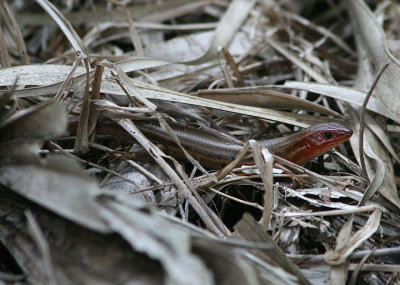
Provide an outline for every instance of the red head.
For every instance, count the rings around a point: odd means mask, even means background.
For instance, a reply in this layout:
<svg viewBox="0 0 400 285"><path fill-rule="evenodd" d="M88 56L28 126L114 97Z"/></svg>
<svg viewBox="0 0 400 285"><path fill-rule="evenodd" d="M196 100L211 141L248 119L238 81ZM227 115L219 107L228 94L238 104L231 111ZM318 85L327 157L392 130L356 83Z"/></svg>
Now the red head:
<svg viewBox="0 0 400 285"><path fill-rule="evenodd" d="M296 139L292 139L294 144L293 149L296 149L286 159L298 164L302 164L318 156L323 154L332 148L348 140L354 132L350 129L345 127L337 123L324 123L322 124L314 125L292 136L297 135Z"/></svg>

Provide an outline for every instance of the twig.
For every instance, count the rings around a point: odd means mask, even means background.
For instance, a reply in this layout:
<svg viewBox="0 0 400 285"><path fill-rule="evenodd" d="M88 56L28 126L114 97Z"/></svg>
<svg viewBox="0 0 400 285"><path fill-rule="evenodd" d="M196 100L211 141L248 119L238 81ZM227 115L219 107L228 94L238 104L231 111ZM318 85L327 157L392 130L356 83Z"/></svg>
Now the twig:
<svg viewBox="0 0 400 285"><path fill-rule="evenodd" d="M264 210L264 207L263 207L257 203L245 201L241 199L235 197L222 192L217 190L212 187L209 187L208 189L213 192L224 197L232 200L238 203L239 203L256 208L262 211Z"/></svg>
<svg viewBox="0 0 400 285"><path fill-rule="evenodd" d="M387 243L396 240L400 238L400 234L397 234L397 235L389 237L382 242L374 249L366 254L362 259L359 264L357 264L356 268L355 268L353 273L349 282L349 285L355 285L357 280L358 275L361 270L363 267L367 259L371 256L381 247ZM389 64L388 64L383 68L386 69Z"/></svg>
<svg viewBox="0 0 400 285"><path fill-rule="evenodd" d="M359 154L363 177L368 181L368 184L370 182L366 168L364 153L363 144L364 146L364 139L365 119L366 107L371 96L384 71L387 69L391 62L387 62L383 67L378 74L369 90L367 95L364 100L363 104L361 108L360 117L359 142Z"/></svg>
<svg viewBox="0 0 400 285"><path fill-rule="evenodd" d="M76 156L64 151L61 146L51 141L50 140L50 144L55 147L59 150L65 155L79 161L84 164L94 167L111 174L121 178L129 183L133 184L137 189L140 189L136 182L126 177L125 177L117 172L104 167L99 165L92 162L87 161L80 158Z"/></svg>

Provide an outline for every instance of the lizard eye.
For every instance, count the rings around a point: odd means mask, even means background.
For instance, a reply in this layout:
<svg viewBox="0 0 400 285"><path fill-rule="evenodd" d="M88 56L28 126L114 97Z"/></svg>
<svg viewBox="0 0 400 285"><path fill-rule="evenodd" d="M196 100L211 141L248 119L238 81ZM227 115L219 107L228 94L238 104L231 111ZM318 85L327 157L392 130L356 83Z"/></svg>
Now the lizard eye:
<svg viewBox="0 0 400 285"><path fill-rule="evenodd" d="M330 139L334 136L333 135L331 132L325 132L324 135L325 138Z"/></svg>

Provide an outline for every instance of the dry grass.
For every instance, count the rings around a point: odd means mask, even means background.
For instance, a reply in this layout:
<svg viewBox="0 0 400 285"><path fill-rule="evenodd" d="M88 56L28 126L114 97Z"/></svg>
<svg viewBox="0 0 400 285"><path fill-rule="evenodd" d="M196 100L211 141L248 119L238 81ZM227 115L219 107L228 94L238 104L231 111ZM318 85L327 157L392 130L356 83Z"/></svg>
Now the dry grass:
<svg viewBox="0 0 400 285"><path fill-rule="evenodd" d="M396 1L368 2L368 7L362 0L340 1L257 1L253 0L213 1L80 1L0 1L0 239L4 255L0 259L0 283L19 281L23 284L237 284L319 284L329 281L333 284L399 283L399 194L400 72L399 5ZM202 129L225 140L244 142L243 157L251 150L256 165L238 167L239 158L222 169L206 168L186 151L184 159L139 131L137 123L151 120L157 122L180 145L174 131L175 123ZM300 166L272 157L253 140L289 133L310 125L333 121L351 127L355 132L350 140L321 158ZM293 171L289 174L272 169L274 160ZM386 63L390 63L374 89L369 89ZM362 107L368 91L374 92L367 105ZM365 140L360 143L360 126Z"/></svg>

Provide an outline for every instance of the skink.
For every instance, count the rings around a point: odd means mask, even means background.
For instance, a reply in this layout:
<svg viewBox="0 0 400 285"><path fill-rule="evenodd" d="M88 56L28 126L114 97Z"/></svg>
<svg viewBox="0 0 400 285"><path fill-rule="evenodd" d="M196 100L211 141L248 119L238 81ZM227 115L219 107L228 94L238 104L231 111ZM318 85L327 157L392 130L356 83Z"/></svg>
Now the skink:
<svg viewBox="0 0 400 285"><path fill-rule="evenodd" d="M348 140L354 132L350 129L345 127L337 123L324 123L309 127L305 129L290 135L272 139L260 140L257 142L268 149L271 153L297 164L303 164L308 161L323 154L338 145ZM215 135L203 130L187 127L177 124L170 124L179 140L188 152L204 166L211 169L216 169L221 168L235 159L237 155L243 148L243 144ZM165 145L167 153L180 158L185 158L179 147L173 142L168 133L155 123L146 123L139 121L134 121L138 128L148 137ZM101 119L96 128L97 134L119 134L123 136L126 134L115 125L110 125L110 121ZM241 164L248 165L255 164L250 156L242 161ZM72 131L77 128L77 121L71 121L68 128Z"/></svg>
<svg viewBox="0 0 400 285"><path fill-rule="evenodd" d="M267 148L271 153L297 164L303 164L308 161L325 153L334 147L348 140L354 132L350 129L345 127L337 123L325 123L312 126L288 136L273 139L261 140L257 143ZM216 169L224 166L236 158L237 154L242 150L243 144L233 142L202 130L195 129L174 124L172 127L176 135L187 151L205 167ZM149 137L165 144L168 151L182 158L183 154L166 132L160 126L150 123L140 123L135 123L142 132ZM244 159L241 164L247 165L254 164L251 158Z"/></svg>

